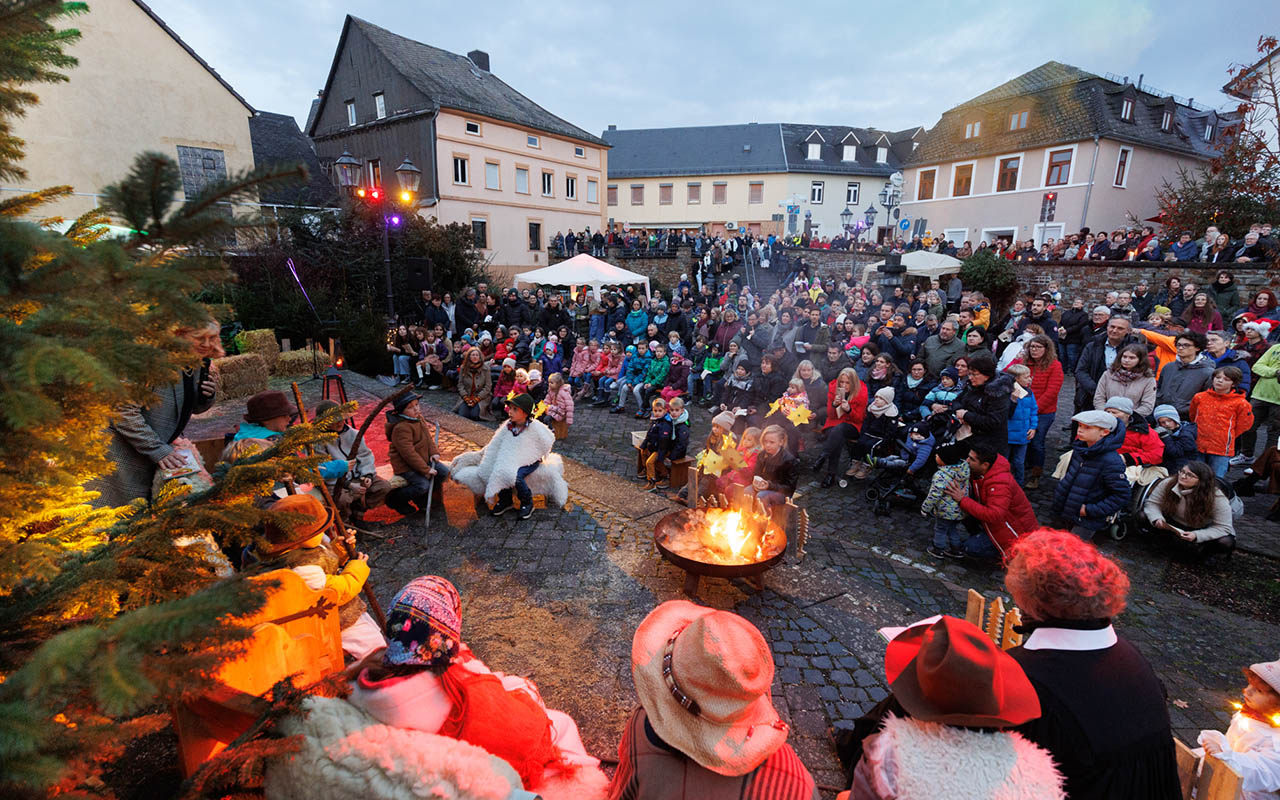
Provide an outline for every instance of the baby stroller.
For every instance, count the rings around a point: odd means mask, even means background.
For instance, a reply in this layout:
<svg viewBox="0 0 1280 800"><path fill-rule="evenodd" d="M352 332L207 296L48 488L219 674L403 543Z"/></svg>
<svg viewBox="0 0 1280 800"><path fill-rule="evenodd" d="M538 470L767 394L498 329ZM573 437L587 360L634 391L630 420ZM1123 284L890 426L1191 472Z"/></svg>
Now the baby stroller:
<svg viewBox="0 0 1280 800"><path fill-rule="evenodd" d="M900 432L895 439L888 455L877 458L865 492L866 498L872 502L873 512L878 516L887 515L892 505L907 507L920 504L926 495L931 478L936 469L936 462L931 454L936 450L936 444L931 444L924 462L914 474L907 474L911 463L909 458L904 457L907 453L907 441L910 433L917 430L928 433L928 428L919 422Z"/></svg>
<svg viewBox="0 0 1280 800"><path fill-rule="evenodd" d="M875 459L896 455L901 451L901 443L902 429L896 429L882 436L863 431L858 439L850 447L850 454L851 464L860 461L870 463ZM840 478L838 485L842 488L848 488L851 478L847 475Z"/></svg>

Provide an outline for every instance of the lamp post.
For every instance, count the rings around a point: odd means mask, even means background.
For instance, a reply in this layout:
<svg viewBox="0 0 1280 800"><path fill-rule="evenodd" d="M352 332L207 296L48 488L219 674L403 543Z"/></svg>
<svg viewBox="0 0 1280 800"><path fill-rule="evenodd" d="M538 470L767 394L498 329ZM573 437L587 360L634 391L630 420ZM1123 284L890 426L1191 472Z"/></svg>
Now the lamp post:
<svg viewBox="0 0 1280 800"><path fill-rule="evenodd" d="M880 192L879 197L886 210L887 237L892 243L893 233L893 222L892 213L894 208L899 205L901 197L901 193L899 189L887 183Z"/></svg>
<svg viewBox="0 0 1280 800"><path fill-rule="evenodd" d="M382 250L386 287L388 322L393 326L397 319L394 302L389 245L389 227L400 226L402 219L382 186L360 186L361 162L345 150L341 157L334 162L340 187L352 197L364 200L377 209L382 219ZM421 181L422 171L407 157L396 169L395 173L400 187L399 202L406 207L411 209Z"/></svg>
<svg viewBox="0 0 1280 800"><path fill-rule="evenodd" d="M839 216L842 228L847 235L850 231L853 213L846 204L846 208L841 212Z"/></svg>
<svg viewBox="0 0 1280 800"><path fill-rule="evenodd" d="M864 217L868 232L873 229L874 223L877 216L878 212L873 203L869 203L868 207L864 212ZM870 233L867 234L870 238Z"/></svg>

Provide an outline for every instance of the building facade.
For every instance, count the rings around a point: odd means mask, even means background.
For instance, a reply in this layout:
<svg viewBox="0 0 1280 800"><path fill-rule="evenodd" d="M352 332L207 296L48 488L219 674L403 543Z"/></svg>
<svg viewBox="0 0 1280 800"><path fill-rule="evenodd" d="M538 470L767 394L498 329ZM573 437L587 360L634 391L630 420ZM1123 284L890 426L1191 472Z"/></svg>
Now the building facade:
<svg viewBox="0 0 1280 800"><path fill-rule="evenodd" d="M854 221L864 220L867 207L876 205L881 189L910 153L922 129L892 132L842 126L752 123L748 124L683 128L620 130L612 125L602 136L611 145L606 192L606 209L609 225L634 229L668 228L764 234L803 231L807 220L812 235L832 237L843 232L841 213L848 207ZM886 218L881 208L878 219L881 228Z"/></svg>
<svg viewBox="0 0 1280 800"><path fill-rule="evenodd" d="M543 109L490 72L489 55L478 50L462 56L402 37L363 20L347 17L325 87L313 110L307 131L326 170L346 151L361 162L365 183L398 191L394 171L406 157L422 170L422 181L415 204L420 214L470 226L496 278L509 279L517 272L546 265L546 247L557 232L600 230L604 220L604 181L608 157L607 143Z"/></svg>
<svg viewBox="0 0 1280 800"><path fill-rule="evenodd" d="M1238 123L1237 117L1195 105L1123 78L1100 77L1068 65L1050 62L945 112L938 124L924 135L904 170L903 212L932 233L961 244L1001 239L1034 240L1037 245L1089 227L1094 232L1128 226L1153 217L1159 211L1155 193L1165 179L1176 180L1179 168L1196 166L1211 159L1225 127Z"/></svg>
<svg viewBox="0 0 1280 800"><path fill-rule="evenodd" d="M124 178L137 155L148 150L164 153L180 164L184 195L190 197L209 183L254 166L249 121L255 110L144 3L133 0L95 0L86 12L71 21L83 36L66 51L80 62L68 72L68 82L41 84L36 90L41 102L13 120L15 134L26 141L25 180L0 184L0 197L56 185L72 185L75 194L38 208L37 216L74 218L99 206L101 189Z"/></svg>

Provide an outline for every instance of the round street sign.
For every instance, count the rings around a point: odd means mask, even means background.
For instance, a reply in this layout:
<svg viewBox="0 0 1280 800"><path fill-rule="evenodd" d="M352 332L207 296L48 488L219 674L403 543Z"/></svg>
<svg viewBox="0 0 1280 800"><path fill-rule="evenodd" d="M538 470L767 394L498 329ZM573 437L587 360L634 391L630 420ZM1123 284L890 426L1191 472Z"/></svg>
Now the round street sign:
<svg viewBox="0 0 1280 800"><path fill-rule="evenodd" d="M902 172L894 172L890 177L890 182L896 187L902 188L904 182L904 178Z"/></svg>
<svg viewBox="0 0 1280 800"><path fill-rule="evenodd" d="M911 225L909 218L903 218L898 224L899 229L905 232L910 229Z"/></svg>

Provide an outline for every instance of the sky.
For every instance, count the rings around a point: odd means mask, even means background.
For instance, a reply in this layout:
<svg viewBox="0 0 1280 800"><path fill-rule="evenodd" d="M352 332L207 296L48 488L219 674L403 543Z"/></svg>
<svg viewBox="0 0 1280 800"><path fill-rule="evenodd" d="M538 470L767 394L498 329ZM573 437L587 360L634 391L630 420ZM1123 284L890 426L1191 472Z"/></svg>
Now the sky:
<svg viewBox="0 0 1280 800"><path fill-rule="evenodd" d="M538 3L494 0L473 3L352 0L148 0L150 6L256 109L293 115L303 125L311 101L327 77L346 13L406 36L459 54L478 48L490 54L492 73L550 111L597 135L610 123L626 129L759 122L838 124L894 130L935 124L943 111L1051 59L1098 74L1145 75L1144 84L1213 107L1235 107L1221 92L1230 64L1255 62L1258 34L1280 34L1280 8L1275 0L1228 0L1230 18L1191 0L918 0L913 4L853 2L720 3L659 0L634 5L571 0Z"/></svg>

